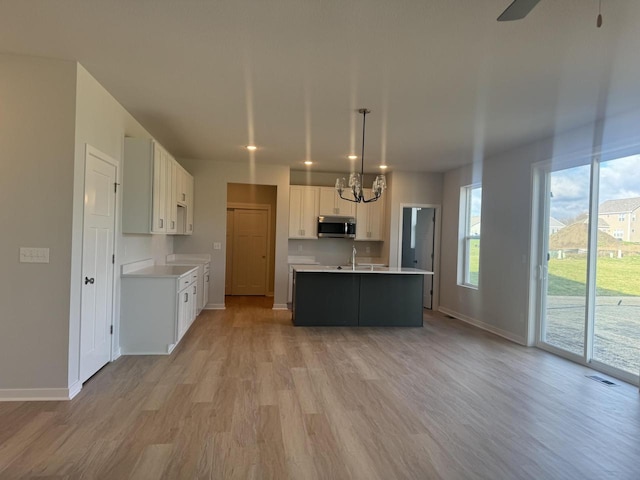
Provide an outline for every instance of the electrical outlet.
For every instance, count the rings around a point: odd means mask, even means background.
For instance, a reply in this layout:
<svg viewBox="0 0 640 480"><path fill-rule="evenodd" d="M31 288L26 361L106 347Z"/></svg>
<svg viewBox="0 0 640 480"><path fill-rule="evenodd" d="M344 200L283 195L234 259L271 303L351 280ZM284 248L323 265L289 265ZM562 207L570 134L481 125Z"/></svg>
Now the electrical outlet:
<svg viewBox="0 0 640 480"><path fill-rule="evenodd" d="M214 242L213 245L214 250L221 250L221 243L219 242Z"/></svg>
<svg viewBox="0 0 640 480"><path fill-rule="evenodd" d="M365 246L365 253L369 254L371 249L370 248L368 245L366 248Z"/></svg>

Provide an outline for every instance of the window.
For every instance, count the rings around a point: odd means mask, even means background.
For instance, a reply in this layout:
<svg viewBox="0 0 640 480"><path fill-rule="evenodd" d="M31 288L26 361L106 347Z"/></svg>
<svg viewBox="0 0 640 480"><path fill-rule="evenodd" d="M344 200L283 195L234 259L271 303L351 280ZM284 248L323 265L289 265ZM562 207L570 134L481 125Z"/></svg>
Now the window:
<svg viewBox="0 0 640 480"><path fill-rule="evenodd" d="M619 239L623 238L624 234L624 231L622 230L616 229L613 234L613 237Z"/></svg>
<svg viewBox="0 0 640 480"><path fill-rule="evenodd" d="M625 219L625 214L619 214L618 219L620 221L624 221Z"/></svg>
<svg viewBox="0 0 640 480"><path fill-rule="evenodd" d="M459 269L458 284L474 287L478 287L479 269L480 236L481 230L481 211L482 189L480 185L465 186L461 188L460 205L460 225L461 239L459 247Z"/></svg>

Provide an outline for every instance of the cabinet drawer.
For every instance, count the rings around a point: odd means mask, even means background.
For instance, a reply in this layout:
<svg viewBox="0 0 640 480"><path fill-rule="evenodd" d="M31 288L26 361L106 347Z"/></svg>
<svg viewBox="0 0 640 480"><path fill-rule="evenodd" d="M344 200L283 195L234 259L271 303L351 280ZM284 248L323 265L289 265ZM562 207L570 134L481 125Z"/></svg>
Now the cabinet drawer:
<svg viewBox="0 0 640 480"><path fill-rule="evenodd" d="M181 290L197 281L197 271L193 273L188 273L184 275L179 278L179 285L178 290Z"/></svg>

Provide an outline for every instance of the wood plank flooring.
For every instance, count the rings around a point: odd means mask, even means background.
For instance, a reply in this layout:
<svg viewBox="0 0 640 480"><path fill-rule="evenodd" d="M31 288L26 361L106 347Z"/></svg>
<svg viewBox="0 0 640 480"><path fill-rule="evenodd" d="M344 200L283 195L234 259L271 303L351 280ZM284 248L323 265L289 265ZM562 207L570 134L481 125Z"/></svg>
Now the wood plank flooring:
<svg viewBox="0 0 640 480"><path fill-rule="evenodd" d="M637 390L629 385L606 387L584 377L590 370L539 350L524 348L441 315L425 315L425 328L408 329L294 328L288 312L270 310L269 299L228 297L226 311L204 311L171 356L124 357L107 366L86 383L80 394L70 402L0 402L0 479L36 478L59 479L93 478L110 479L445 479L640 479L640 402Z"/></svg>

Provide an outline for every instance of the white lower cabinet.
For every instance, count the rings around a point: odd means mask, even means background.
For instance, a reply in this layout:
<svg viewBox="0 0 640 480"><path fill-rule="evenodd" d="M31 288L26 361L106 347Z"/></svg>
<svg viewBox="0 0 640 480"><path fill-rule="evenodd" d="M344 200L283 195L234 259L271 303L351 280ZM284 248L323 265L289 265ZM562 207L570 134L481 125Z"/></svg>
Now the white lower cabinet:
<svg viewBox="0 0 640 480"><path fill-rule="evenodd" d="M178 340L180 340L194 321L197 315L197 280L190 283L182 290L179 293L178 324Z"/></svg>
<svg viewBox="0 0 640 480"><path fill-rule="evenodd" d="M211 264L207 263L204 268L204 279L203 286L200 297L201 300L200 305L201 303L200 311L207 306L208 302L209 295L210 277L210 265Z"/></svg>
<svg viewBox="0 0 640 480"><path fill-rule="evenodd" d="M197 282L197 267L193 266L151 266L150 267L122 274L121 283L121 301L120 342L122 354L170 354L196 318L198 293Z"/></svg>
<svg viewBox="0 0 640 480"><path fill-rule="evenodd" d="M165 257L167 265L193 266L197 268L197 289L196 316L206 307L208 302L210 279L210 266L211 256L208 254L170 254Z"/></svg>

